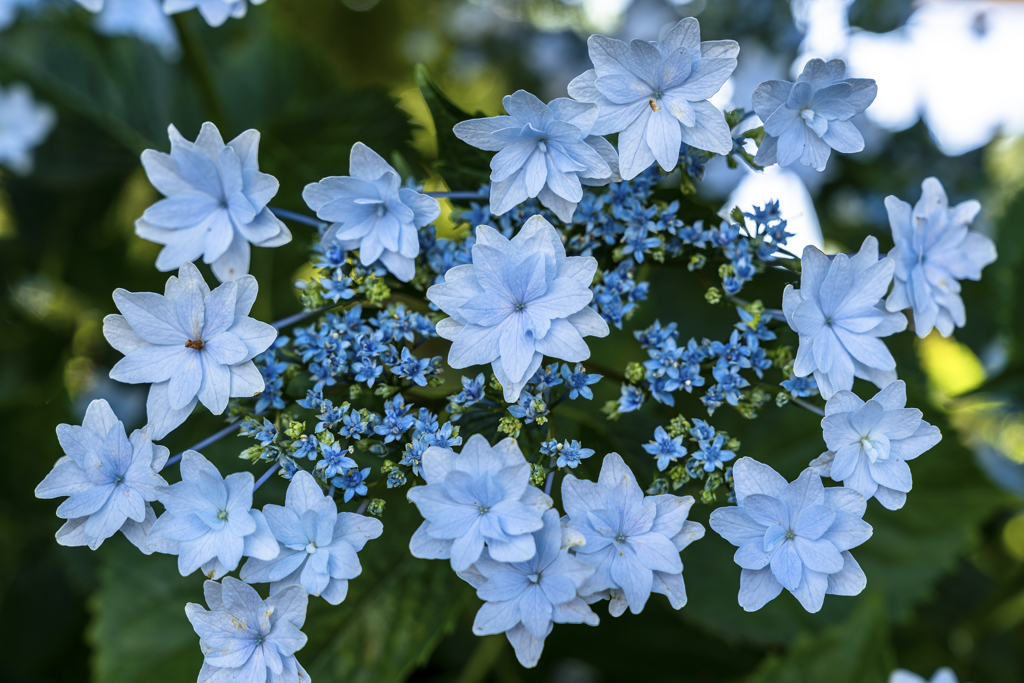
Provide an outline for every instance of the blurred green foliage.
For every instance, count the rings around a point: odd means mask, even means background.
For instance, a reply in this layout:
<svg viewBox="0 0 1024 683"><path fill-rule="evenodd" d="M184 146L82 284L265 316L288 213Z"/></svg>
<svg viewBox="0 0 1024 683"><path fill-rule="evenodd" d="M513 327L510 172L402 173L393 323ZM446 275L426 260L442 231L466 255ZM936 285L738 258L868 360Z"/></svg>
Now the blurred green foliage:
<svg viewBox="0 0 1024 683"><path fill-rule="evenodd" d="M0 175L0 268L6 295L0 299L0 404L6 468L0 485L0 639L6 654L3 680L114 683L190 681L202 661L183 603L201 600L201 579L179 577L172 557L144 557L118 536L95 553L56 546L54 504L33 499L32 490L60 454L53 427L77 420L85 399L109 388L102 379L118 356L101 338L113 288L156 291L166 278L152 267L157 247L133 236L131 223L156 196L136 161L142 148L167 149L166 127L173 122L188 138L209 118L229 137L255 126L262 132L261 167L282 181L275 206L301 211L303 185L346 170L349 147L360 139L433 188L473 190L486 179L487 156L454 140L450 125L476 111L498 113L501 96L518 88L541 90L546 77L528 57L535 36L564 38L574 58L585 57L583 14L559 1L382 0L369 11L355 12L338 0L275 1L213 31L191 13L177 18L186 54L172 64L138 41L96 36L81 13L40 15L0 35L0 83L22 80L59 109L59 126L37 155L37 172L29 178ZM712 532L683 553L690 603L677 613L656 595L641 616L608 617L603 608L601 627L559 626L549 638L538 669L522 670L503 638L475 638L469 629L479 602L444 562L414 561L405 546L418 518L402 493L387 494L384 535L360 554L364 570L339 608L312 600L301 659L316 681L615 681L620 680L881 683L895 663L926 674L944 664L976 683L1014 683L1024 679L1024 523L1019 496L997 486L977 466L973 450L988 446L1024 460L1024 229L1024 141L1008 140L953 160L940 155L921 124L891 137L880 155L833 158L816 202L826 239L851 248L870 233L891 244L880 203L887 193L915 201L924 176L938 175L955 201L978 196L1001 254L980 283L964 283L970 324L951 342L902 335L889 340L914 405L943 430L944 441L914 464L915 490L898 514L868 506L875 536L855 553L870 579L861 598L829 598L820 614L808 615L786 594L756 614L744 614L735 601L739 575L729 546ZM725 337L736 318L730 307L706 303L701 274L654 263L642 268L653 295L623 330L593 344L594 370L606 375L593 401L562 405L556 415L558 436L624 455L644 484L653 478L652 462L641 448L659 423L706 414L697 398L684 395L674 409L652 403L612 423L599 408L619 393L614 379L641 352L631 333L656 319L678 321L681 337ZM756 421L722 408L712 422L742 440L740 453L768 462L790 479L824 449L817 417L796 407L767 404ZM696 2L705 36L758 41L790 59L798 41L784 0ZM274 251L254 249L252 270L263 286L253 315L269 321L300 309L289 282L305 271L312 231L297 226L293 244ZM909 3L856 1L850 21L871 30L890 30L906 19ZM166 443L174 453L220 427L219 419L199 413ZM767 306L778 307L787 275L768 272L755 283ZM241 440L230 437L205 452L220 467L236 467ZM481 6L497 7L500 29L482 34L466 17ZM145 394L126 390L115 407L139 414ZM259 491L257 505L281 499L285 484L275 479ZM717 207L692 201L682 209L689 218L711 215ZM982 367L1002 352L1005 367L986 378ZM497 424L462 425L494 438ZM583 476L597 476L597 457L580 467ZM705 525L711 506L696 505L694 516ZM995 475L1010 489L1016 469ZM700 481L683 491L699 495Z"/></svg>

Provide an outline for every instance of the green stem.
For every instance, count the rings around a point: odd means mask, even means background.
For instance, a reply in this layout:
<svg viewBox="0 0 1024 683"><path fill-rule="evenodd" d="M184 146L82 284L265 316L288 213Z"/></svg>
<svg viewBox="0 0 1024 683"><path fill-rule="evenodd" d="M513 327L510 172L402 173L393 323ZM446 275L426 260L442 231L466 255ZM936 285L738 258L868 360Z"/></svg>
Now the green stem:
<svg viewBox="0 0 1024 683"><path fill-rule="evenodd" d="M223 129L226 123L226 118L222 103L218 95L217 90L207 54L204 46L195 32L186 14L180 13L172 16L180 37L184 62L186 66L192 74L208 117L219 128Z"/></svg>

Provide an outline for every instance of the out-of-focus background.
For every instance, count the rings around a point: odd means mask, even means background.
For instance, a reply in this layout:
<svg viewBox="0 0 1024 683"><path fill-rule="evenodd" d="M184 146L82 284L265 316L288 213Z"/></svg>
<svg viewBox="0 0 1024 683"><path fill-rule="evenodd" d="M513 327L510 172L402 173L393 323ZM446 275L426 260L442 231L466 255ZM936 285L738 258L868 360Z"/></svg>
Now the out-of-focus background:
<svg viewBox="0 0 1024 683"><path fill-rule="evenodd" d="M654 40L683 16L698 16L704 39L736 39L741 45L738 70L713 101L724 109L749 108L751 92L763 80L794 77L810 57L844 57L852 76L877 79L879 97L858 122L868 145L859 156L833 155L826 172L771 168L762 173L710 163L698 199L724 211L779 199L797 250L806 244L850 252L870 233L891 246L883 200L889 193L915 203L924 177L938 176L955 202L976 197L985 206L974 227L995 237L1000 255L979 284L964 283L969 325L953 338L890 339L917 404L944 430L944 444L915 463L915 489L905 510L872 519L876 535L858 556L869 576L868 590L858 598L831 598L815 618L783 604L746 616L734 605L739 573L721 539L707 538L683 554L691 604L676 614L656 595L641 616L603 617L601 627L558 626L536 671L522 670L502 637L474 638L469 629L477 602L452 576L426 573L425 562L391 565L369 545L348 601L306 624L311 643L298 655L317 681L562 681L573 683L626 680L880 683L896 664L926 674L945 664L973 683L1018 683L1024 676L1024 352L1024 3L921 0L273 0L213 30L194 11L171 20L156 12L131 23L126 6L151 0L112 0L98 17L60 0L0 1L0 86L22 83L57 112L56 128L35 152L35 170L26 176L0 169L0 459L0 680L16 682L130 683L192 680L202 659L181 607L197 595L198 578L177 578L170 557L143 558L119 536L95 553L56 546L54 502L36 500L31 491L60 455L54 425L79 421L89 400L105 396L130 429L144 420L144 389L113 384L105 375L118 357L100 333L115 288L159 292L166 277L152 267L159 247L133 236L133 221L157 197L137 162L143 148L166 150L169 123L192 139L204 120L214 120L228 138L252 127L262 131L261 168L282 180L275 206L300 211L303 185L346 170L349 147L359 139L439 190L432 120L416 85L414 66L419 63L462 109L498 115L502 96L523 87L546 99L564 96L567 82L590 66L585 45L589 33ZM300 309L289 283L307 260L312 233L295 230L296 242L283 249L254 251L252 270L262 285L254 316L269 321ZM793 474L822 448L816 420L804 416L793 431L771 416L751 424L744 451ZM187 433L167 440L173 452L218 427L215 417L195 416ZM639 416L616 424L640 446L654 429ZM684 335L714 336L676 309ZM742 436L747 424L733 414L729 431ZM649 323L663 305L654 303L638 322ZM238 444L221 444L227 459Z"/></svg>

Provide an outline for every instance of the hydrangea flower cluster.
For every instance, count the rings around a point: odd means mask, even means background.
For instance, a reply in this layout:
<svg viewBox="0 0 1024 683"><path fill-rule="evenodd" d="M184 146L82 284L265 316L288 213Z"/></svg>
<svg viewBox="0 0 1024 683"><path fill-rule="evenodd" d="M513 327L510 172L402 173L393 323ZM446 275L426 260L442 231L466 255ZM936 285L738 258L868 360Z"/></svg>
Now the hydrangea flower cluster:
<svg viewBox="0 0 1024 683"><path fill-rule="evenodd" d="M270 583L271 596L298 584L310 595L321 596L332 605L340 604L347 594L348 580L357 577L362 571L357 555L367 541L379 537L384 529L379 520L347 512L338 513L335 501L324 493L311 474L299 471L292 479L287 492L285 506L267 505L263 511L268 526L279 544L279 553L272 559L251 557L241 569L239 578L249 583Z"/></svg>
<svg viewBox="0 0 1024 683"><path fill-rule="evenodd" d="M824 440L829 450L813 462L812 466L824 477L829 477L859 492L867 500L875 497L886 509L895 510L903 506L912 484L910 469L906 461L916 458L942 440L938 428L924 421L920 410L906 408L906 384L902 381L896 381L889 384L866 403L850 391L839 391L828 400L822 422Z"/></svg>
<svg viewBox="0 0 1024 683"><path fill-rule="evenodd" d="M166 482L159 474L169 456L168 448L153 444L148 430L136 430L128 437L122 422L117 419L106 400L98 399L90 403L81 426L62 424L57 427L58 439L66 455L58 460L53 469L35 489L35 495L40 498L69 497L57 508L57 516L68 520L56 533L57 543L68 546L86 545L93 551L119 530L136 546L148 553L146 538L156 519L151 503L158 499L157 487L165 486Z"/></svg>
<svg viewBox="0 0 1024 683"><path fill-rule="evenodd" d="M407 495L426 519L412 537L410 550L414 556L427 559L450 559L454 571L465 571L479 559L486 543L489 557L499 562L527 562L538 553L533 533L543 527L542 514L552 506L551 498L529 484L530 468L514 439L506 439L492 448L481 434L469 438L460 454L434 446L428 448L422 458L421 469L426 485L412 488Z"/></svg>
<svg viewBox="0 0 1024 683"><path fill-rule="evenodd" d="M401 177L385 160L362 143L357 143L351 150L349 168L350 176L330 177L309 185L303 190L303 198L319 218L332 224L323 237L325 248L336 247L344 251L359 250L361 264L368 267L379 260L383 266L400 280L407 282L415 275L415 258L419 252L418 229L430 224L441 214L437 200L401 185Z"/></svg>
<svg viewBox="0 0 1024 683"><path fill-rule="evenodd" d="M212 579L220 578L237 567L243 555L264 560L274 559L279 553L276 541L261 512L252 509L253 475L247 471L224 476L201 454L195 451L184 451L181 462L182 481L172 485L160 487L155 494L166 510L155 522L147 537L149 550L178 556L178 570L185 577L201 567L204 574Z"/></svg>
<svg viewBox="0 0 1024 683"><path fill-rule="evenodd" d="M845 79L846 64L838 59L825 62L820 59L810 59L795 83L779 80L768 81L759 85L753 94L753 110L764 123L765 137L755 157L755 163L764 166L775 164L786 167L798 161L802 164L823 172L832 149L844 153L855 153L864 150L864 139L850 119L865 110L875 99L878 87L872 79Z"/></svg>
<svg viewBox="0 0 1024 683"><path fill-rule="evenodd" d="M694 500L691 496L680 497L671 495L645 496L632 472L617 453L605 456L597 483L567 475L562 482L562 497L568 518L568 527L583 536L585 542L573 548L577 557L593 567L595 571L579 589L580 594L589 604L605 598L610 600L609 611L612 616L620 616L627 606L634 615L640 613L652 592L664 594L674 609L680 609L687 603L679 553L692 542L704 536L704 526L686 519Z"/></svg>
<svg viewBox="0 0 1024 683"><path fill-rule="evenodd" d="M924 179L922 186L922 196L914 207L894 196L885 197L895 247L889 254L896 265L892 290L885 302L886 310L893 312L912 308L915 332L923 339L934 328L944 336L950 336L955 328L966 325L966 311L960 295L960 280L980 280L982 268L996 260L996 249L991 239L976 231L969 230L969 226L982 207L976 200L968 200L950 208L944 188L935 177Z"/></svg>
<svg viewBox="0 0 1024 683"><path fill-rule="evenodd" d="M170 271L201 258L211 266L215 276L222 282L238 278L249 272L250 246L277 247L292 241L290 230L266 206L277 193L280 185L275 178L258 170L259 131L248 130L225 145L216 125L206 122L194 143L185 139L172 124L168 129L172 149L169 154L147 149L142 156L142 162L151 184L166 197L149 207L135 225L136 235L164 246L157 258L156 266L159 271Z"/></svg>
<svg viewBox="0 0 1024 683"><path fill-rule="evenodd" d="M601 136L618 132L621 172L624 179L632 179L656 161L666 171L674 170L680 157L682 144L720 154L728 154L733 148L732 136L723 114L707 100L720 90L736 67L739 45L734 41L701 41L699 22L691 17L678 22L658 43L636 40L627 43L599 35L591 36L588 42L589 54L595 68L576 78L569 86L569 95L578 100L598 104L600 111L593 131Z"/></svg>
<svg viewBox="0 0 1024 683"><path fill-rule="evenodd" d="M577 558L569 549L570 538L561 524L557 511L550 509L543 513L543 527L532 534L537 550L531 559L521 562L501 562L491 559L487 551L468 569L458 574L476 588L478 597L485 601L474 619L473 632L479 636L505 632L521 664L526 667L534 667L539 660L545 640L552 630L555 623L585 623L592 626L598 625L599 618L578 594L580 587L594 572L593 567Z"/></svg>
<svg viewBox="0 0 1024 683"><path fill-rule="evenodd" d="M509 115L459 122L453 129L458 138L480 149L499 152L491 160L490 206L495 215L501 215L530 198L536 198L565 222L571 221L577 205L583 196L582 185L604 185L618 178L618 159L614 148L605 138L590 134L597 121L599 107L560 97L546 104L530 93L521 90L503 99L503 106Z"/></svg>
<svg viewBox="0 0 1024 683"><path fill-rule="evenodd" d="M208 609L187 606L206 659L199 680L308 681L297 659L309 594L338 605L363 569L357 553L382 533L386 498L407 495L424 519L408 543L413 557L446 560L483 600L472 629L479 635L505 633L523 666L535 666L555 623L599 623L590 605L606 599L611 616L641 612L653 593L663 593L675 610L687 604L680 553L705 531L688 518L697 493L710 506L722 488L729 504L711 513L711 527L738 548L740 606L754 611L788 589L809 612L820 609L826 594L857 595L868 581L850 552L872 536L862 517L871 496L891 511L901 508L912 485L908 463L942 438L907 401L883 338L903 330L911 307L919 335L936 326L945 335L964 322L958 281L977 278L994 256L990 243L967 228L978 207L970 202L949 209L940 185L930 179L916 209L889 198L895 248L880 259L878 240L870 236L857 254L830 257L810 246L799 260L785 249L790 234L777 201L717 220L677 192L665 173L679 166L682 186L692 188L714 154L750 157L731 129L745 112L724 114L709 102L735 68L738 44L701 40L698 22L682 20L658 43L590 38L593 69L572 82L569 95L546 104L523 90L504 99L507 116L462 121L455 136L494 155L489 183L454 213L456 230L438 233L439 195L460 203L473 188L427 193L360 142L351 151L349 174L309 184L302 193L317 218L269 208L279 183L257 169L258 133L252 130L225 144L211 123L190 143L171 128L171 154L146 151L142 165L163 195L137 222L137 234L165 245L156 267L177 271L161 294L115 291L119 315L106 316L103 334L125 356L110 373L116 381L150 384L147 426L128 437L105 401L92 404L81 426L57 428L65 455L36 490L39 497L63 497L58 543L96 547L119 530L144 552L176 554L181 574L205 573ZM605 400L607 418L675 403L680 391L695 391L709 415L728 406L752 420L770 399L821 413L826 452L791 483L766 464L737 456L740 440L703 420L678 415L623 452L655 476L646 492L622 456L605 454L596 482L584 477L596 465L590 436L558 432L554 419L569 401ZM757 163L801 161L821 170L831 148L851 152L860 138L849 120L873 100L874 82L846 78L842 63L813 60L796 84L762 83L753 106L766 125ZM618 371L592 358L592 340L625 328L648 295L651 263L717 274L704 299L737 312L735 326L681 344L675 321L630 330L644 354L626 365L617 401L600 381ZM283 246L292 236L278 216L304 226L315 245L295 289L305 310L268 325L249 318L258 287L247 271L249 246ZM199 402L232 423L180 456L154 444L186 421ZM781 291L782 311L736 296L766 268L800 273L800 286ZM264 471L222 473L197 451L233 432L251 440L240 458ZM245 13L245 0L164 0L165 12L198 7L211 25ZM261 487L274 473L288 481L284 503L252 507ZM854 376L870 380L882 390L865 403L852 392ZM194 262L201 257L223 283L211 291ZM563 517L550 496L559 477ZM269 583L265 601L249 584ZM455 370L490 364L459 379ZM822 475L843 483L826 489Z"/></svg>
<svg viewBox="0 0 1024 683"><path fill-rule="evenodd" d="M226 577L223 582L205 581L204 591L209 610L191 602L185 607L188 618L199 637L205 660L198 678L199 683L222 681L280 681L290 683L308 683L310 677L298 662L294 653L305 645L307 638L300 630L305 621L308 598L300 586L293 585L265 600L249 585L232 577Z"/></svg>
<svg viewBox="0 0 1024 683"><path fill-rule="evenodd" d="M104 320L104 335L110 344L126 356L111 369L110 377L120 382L150 384L147 412L154 439L161 439L186 420L199 401L214 414L223 414L231 397L252 397L260 394L264 388L262 377L252 360L274 342L277 332L274 327L247 317L257 296L258 284L253 276L245 276L210 290L198 269L187 261L179 270L179 274L168 279L164 294L131 292L121 289L115 290L114 301L122 315L108 315Z"/></svg>
<svg viewBox="0 0 1024 683"><path fill-rule="evenodd" d="M846 488L825 488L814 470L806 469L795 482L789 483L771 467L749 458L741 458L733 468L737 506L719 508L712 512L710 523L714 530L738 548L734 560L742 568L739 603L745 611L756 611L779 595L784 588L792 593L808 612L819 612L826 594L857 595L866 587L866 576L849 551L868 540L873 530L862 518L866 508L865 498L855 490Z"/></svg>
<svg viewBox="0 0 1024 683"><path fill-rule="evenodd" d="M451 317L438 322L437 329L439 335L453 342L447 361L454 369L489 363L504 389L506 402L518 401L520 392L539 367L545 355L573 362L585 361L591 354L582 336L607 336L608 327L604 319L588 306L594 296L589 288L597 268L596 260L590 257L568 257L554 227L540 216L529 220L511 241L487 225L477 228L472 264L450 269L445 275L445 282L434 285L427 291L426 297Z"/></svg>
<svg viewBox="0 0 1024 683"><path fill-rule="evenodd" d="M790 327L799 334L799 346L792 372L799 377L813 374L822 397L828 399L837 391L852 389L855 376L870 381L880 388L896 380L895 361L881 338L906 330L907 320L901 312L887 312L882 302L892 280L896 263L889 257L879 259L877 238L867 237L858 252L851 257L841 253L831 260L814 246L805 247L801 261L800 288L788 284L783 297L783 310Z"/></svg>

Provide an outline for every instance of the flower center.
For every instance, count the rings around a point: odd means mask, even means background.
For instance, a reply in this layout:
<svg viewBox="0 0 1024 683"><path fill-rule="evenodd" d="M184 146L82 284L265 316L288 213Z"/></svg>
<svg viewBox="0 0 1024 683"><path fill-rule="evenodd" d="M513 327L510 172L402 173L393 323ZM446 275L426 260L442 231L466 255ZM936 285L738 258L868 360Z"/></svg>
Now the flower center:
<svg viewBox="0 0 1024 683"><path fill-rule="evenodd" d="M525 310L526 308L526 303L521 302L517 302L514 307L515 312L521 312Z"/></svg>
<svg viewBox="0 0 1024 683"><path fill-rule="evenodd" d="M481 505L478 508L479 513L481 516L487 514L489 511L489 507L488 507Z"/></svg>
<svg viewBox="0 0 1024 683"><path fill-rule="evenodd" d="M198 351L203 349L204 343L202 339L192 340L190 339L186 341L185 346Z"/></svg>
<svg viewBox="0 0 1024 683"><path fill-rule="evenodd" d="M546 142L544 139L540 139L537 143L538 150L542 153L546 153L547 151L547 147Z"/></svg>
<svg viewBox="0 0 1024 683"><path fill-rule="evenodd" d="M533 583L538 583L540 578L540 574L538 573L534 573L527 576L528 579Z"/></svg>
<svg viewBox="0 0 1024 683"><path fill-rule="evenodd" d="M114 476L113 481L114 485L118 485L124 482L124 476L119 474Z"/></svg>
<svg viewBox="0 0 1024 683"><path fill-rule="evenodd" d="M831 328L834 324L834 319L832 316L828 316L825 320L825 324Z"/></svg>
<svg viewBox="0 0 1024 683"><path fill-rule="evenodd" d="M785 534L785 537L787 540L791 540L795 539L796 535L794 531L792 529L788 529Z"/></svg>
<svg viewBox="0 0 1024 683"><path fill-rule="evenodd" d="M376 212L378 217L382 217L385 215L386 211L386 206L383 204L379 204L377 207Z"/></svg>
<svg viewBox="0 0 1024 683"><path fill-rule="evenodd" d="M862 447L865 452L868 456L871 462L875 462L883 455L870 437L870 435L866 435L860 439Z"/></svg>
<svg viewBox="0 0 1024 683"><path fill-rule="evenodd" d="M815 113L812 109L806 108L801 111L801 117L809 123L813 121L815 117Z"/></svg>
<svg viewBox="0 0 1024 683"><path fill-rule="evenodd" d="M223 509L217 512L216 517L219 520L226 521L228 518L228 511Z"/></svg>
<svg viewBox="0 0 1024 683"><path fill-rule="evenodd" d="M305 549L308 554L314 554L317 550L317 545L312 541L307 544Z"/></svg>
<svg viewBox="0 0 1024 683"><path fill-rule="evenodd" d="M620 531L614 536L614 540L618 543L622 543L626 541L628 537L625 533Z"/></svg>

